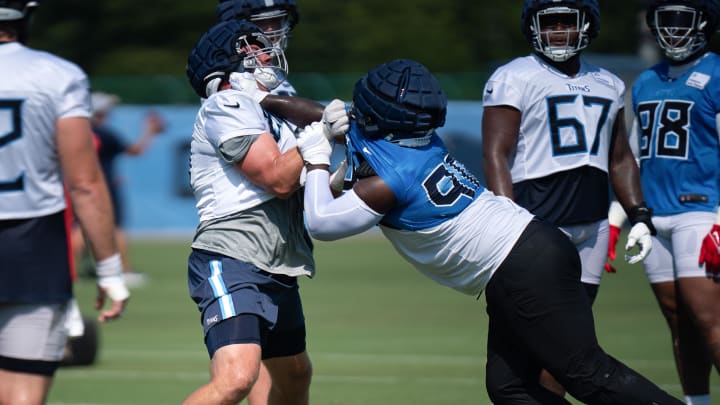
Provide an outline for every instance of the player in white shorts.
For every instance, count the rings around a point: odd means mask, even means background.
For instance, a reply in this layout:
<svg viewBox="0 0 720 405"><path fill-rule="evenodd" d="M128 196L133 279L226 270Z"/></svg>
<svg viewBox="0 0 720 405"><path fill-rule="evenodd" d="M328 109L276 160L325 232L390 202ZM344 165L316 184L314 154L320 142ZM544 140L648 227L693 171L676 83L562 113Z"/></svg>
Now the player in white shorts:
<svg viewBox="0 0 720 405"><path fill-rule="evenodd" d="M0 242L0 371L0 403L32 405L44 403L56 370L62 358L68 333L65 323L72 296L68 249L68 229L64 214L66 203L64 187L65 182L79 222L88 237L97 263L99 321L117 319L124 310L129 294L123 280L120 258L114 239L113 216L108 191L93 146L89 119L90 113L88 81L83 71L75 65L54 55L26 47L22 42L26 36L31 12L39 2L26 0L0 0L0 87ZM107 297L113 302L110 308L102 308Z"/></svg>
<svg viewBox="0 0 720 405"><path fill-rule="evenodd" d="M717 99L720 91L720 56L707 50L710 38L716 31L720 17L720 0L654 0L649 3L646 13L646 21L666 59L640 74L632 88L632 103L635 119L630 141L639 160L642 185L647 201L654 209L653 222L657 229L652 250L643 263L649 281L670 330L676 362L687 405L710 405L710 375L713 364L720 371L720 307L716 304L720 299L720 217L716 214L720 199L720 104ZM613 206L610 212L611 225L619 227L622 223L622 213Z"/></svg>

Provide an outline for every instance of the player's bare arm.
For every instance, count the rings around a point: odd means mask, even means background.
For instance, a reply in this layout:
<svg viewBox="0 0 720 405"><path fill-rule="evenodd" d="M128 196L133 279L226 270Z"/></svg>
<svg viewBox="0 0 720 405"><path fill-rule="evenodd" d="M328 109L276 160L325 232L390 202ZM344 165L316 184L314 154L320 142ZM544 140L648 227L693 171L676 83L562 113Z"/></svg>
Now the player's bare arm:
<svg viewBox="0 0 720 405"><path fill-rule="evenodd" d="M300 97L268 94L260 103L264 109L286 120L299 127L303 127L317 121L321 120L324 108L322 104L309 99Z"/></svg>
<svg viewBox="0 0 720 405"><path fill-rule="evenodd" d="M630 147L626 130L624 119L624 109L620 109L614 124L613 133L609 157L609 172L611 183L617 199L626 210L641 205L644 201L640 181L639 169Z"/></svg>
<svg viewBox="0 0 720 405"><path fill-rule="evenodd" d="M511 106L493 106L484 108L482 123L483 168L489 189L497 195L505 196L514 199L509 162L509 158L514 150L517 142L521 118L521 112Z"/></svg>
<svg viewBox="0 0 720 405"><path fill-rule="evenodd" d="M293 148L284 153L280 152L274 139L269 133L264 133L257 138L250 148L247 155L235 165L250 181L281 198L286 198L300 186L298 181L303 165L303 160L297 149Z"/></svg>

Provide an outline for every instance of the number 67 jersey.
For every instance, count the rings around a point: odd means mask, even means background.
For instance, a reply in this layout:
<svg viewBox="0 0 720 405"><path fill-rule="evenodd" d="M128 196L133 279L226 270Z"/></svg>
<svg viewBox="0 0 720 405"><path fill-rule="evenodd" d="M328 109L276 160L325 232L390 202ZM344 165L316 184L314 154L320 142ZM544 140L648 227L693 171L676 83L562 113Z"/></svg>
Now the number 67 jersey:
<svg viewBox="0 0 720 405"><path fill-rule="evenodd" d="M582 61L577 75L569 76L548 64L535 54L517 58L496 70L486 84L483 96L483 107L508 106L518 110L521 116L514 154L508 158L516 202L546 220L558 225L564 225L595 221L606 217L608 206L608 177L609 151L616 120L623 119L625 86L622 80L607 70Z"/></svg>
<svg viewBox="0 0 720 405"><path fill-rule="evenodd" d="M663 62L643 72L636 81L632 90L632 99L635 116L631 141L640 161L642 187L647 203L654 208L655 215L671 215L689 211L715 211L719 203L718 190L720 183L720 156L718 118L720 111L720 55L708 53L671 79L668 62Z"/></svg>

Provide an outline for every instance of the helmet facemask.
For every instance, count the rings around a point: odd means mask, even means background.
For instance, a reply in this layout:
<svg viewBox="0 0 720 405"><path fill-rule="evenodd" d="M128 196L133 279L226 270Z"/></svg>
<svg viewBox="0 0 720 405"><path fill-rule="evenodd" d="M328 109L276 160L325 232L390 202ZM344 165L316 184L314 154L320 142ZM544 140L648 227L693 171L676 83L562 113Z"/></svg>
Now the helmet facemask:
<svg viewBox="0 0 720 405"><path fill-rule="evenodd" d="M239 56L242 58L241 71L248 71L253 73L255 80L269 91L274 89L282 83L286 79L288 71L288 64L283 50L279 47L273 44L267 36L259 33L255 33L248 35L244 35L239 38L235 44L235 48Z"/></svg>
<svg viewBox="0 0 720 405"><path fill-rule="evenodd" d="M251 15L250 21L252 22L262 29L265 35L274 45L279 47L284 50L287 49L289 34L291 30L291 18L288 12L284 10L273 10L269 11Z"/></svg>
<svg viewBox="0 0 720 405"><path fill-rule="evenodd" d="M694 8L682 5L659 6L653 13L650 27L659 46L667 57L674 61L683 61L705 47L707 40L704 32L707 22L702 13Z"/></svg>
<svg viewBox="0 0 720 405"><path fill-rule="evenodd" d="M530 30L532 34L532 44L536 50L555 62L564 62L577 54L589 44L590 40L589 36L590 22L584 11L578 9L566 7L549 7L536 12L530 20Z"/></svg>

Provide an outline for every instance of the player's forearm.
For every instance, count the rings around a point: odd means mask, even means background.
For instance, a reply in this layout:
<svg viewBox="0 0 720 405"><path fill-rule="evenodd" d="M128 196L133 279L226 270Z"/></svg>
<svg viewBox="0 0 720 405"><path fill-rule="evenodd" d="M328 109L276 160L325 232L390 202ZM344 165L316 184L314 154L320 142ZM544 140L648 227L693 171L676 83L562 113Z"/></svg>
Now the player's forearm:
<svg viewBox="0 0 720 405"><path fill-rule="evenodd" d="M301 97L297 97L273 95L268 95L262 100L261 105L264 109L287 120L296 126L303 127L313 122L320 121L322 117L323 109L323 105L315 101Z"/></svg>
<svg viewBox="0 0 720 405"><path fill-rule="evenodd" d="M114 217L112 205L107 187L101 176L98 180L75 184L69 184L68 189L76 217L88 240L95 260L103 260L118 252L114 238Z"/></svg>
<svg viewBox="0 0 720 405"><path fill-rule="evenodd" d="M511 175L508 167L508 163L506 159L489 158L485 157L483 162L483 168L487 184L487 188L497 195L514 199Z"/></svg>
<svg viewBox="0 0 720 405"><path fill-rule="evenodd" d="M617 200L626 210L644 203L644 199L641 186L639 170L635 161L631 154L627 154L621 161L611 165L610 170L610 180Z"/></svg>

